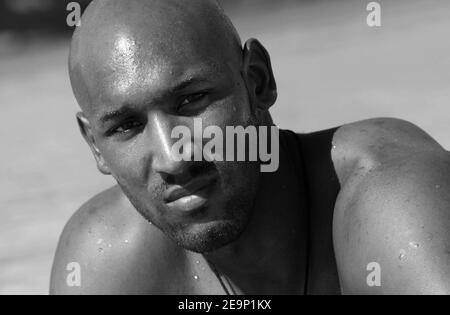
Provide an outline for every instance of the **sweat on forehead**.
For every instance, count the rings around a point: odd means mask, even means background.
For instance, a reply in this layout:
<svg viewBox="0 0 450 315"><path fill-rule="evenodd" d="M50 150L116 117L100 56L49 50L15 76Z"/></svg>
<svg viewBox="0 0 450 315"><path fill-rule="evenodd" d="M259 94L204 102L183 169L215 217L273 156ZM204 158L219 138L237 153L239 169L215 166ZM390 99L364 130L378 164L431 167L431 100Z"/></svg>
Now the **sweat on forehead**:
<svg viewBox="0 0 450 315"><path fill-rule="evenodd" d="M105 91L105 87L114 88L116 93L125 93L128 88L146 84L148 80L167 71L184 71L183 67L200 60L216 63L232 63L237 65L240 60L241 44L240 39L229 19L214 0L94 0L86 10L82 18L81 26L76 29L72 41L69 62L69 69L72 86L76 97L83 110L97 98L101 98Z"/></svg>

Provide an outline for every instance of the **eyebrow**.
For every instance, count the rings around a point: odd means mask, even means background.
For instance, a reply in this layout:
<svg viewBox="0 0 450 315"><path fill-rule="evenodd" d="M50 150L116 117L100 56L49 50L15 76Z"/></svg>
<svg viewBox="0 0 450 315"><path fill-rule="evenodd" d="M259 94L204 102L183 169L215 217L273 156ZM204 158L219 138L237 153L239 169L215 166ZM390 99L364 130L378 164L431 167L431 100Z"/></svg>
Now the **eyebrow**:
<svg viewBox="0 0 450 315"><path fill-rule="evenodd" d="M131 106L126 105L121 108L120 109L108 112L101 116L102 117L98 120L103 124L111 120L114 120L120 117L121 116L129 114L135 111L130 107Z"/></svg>
<svg viewBox="0 0 450 315"><path fill-rule="evenodd" d="M178 84L174 87L170 89L170 94L174 94L179 93L179 92L184 90L190 86L203 83L211 83L211 80L209 80L205 78L190 78Z"/></svg>
<svg viewBox="0 0 450 315"><path fill-rule="evenodd" d="M112 120L118 119L120 117L137 111L131 106L127 105L123 105L122 107L116 110L111 111L107 112L100 117L99 121L104 124ZM173 87L169 89L169 92L165 93L167 95L160 97L163 98L169 94L177 94L191 86L198 84L205 83L211 83L211 81L207 79L203 78L190 78L185 80Z"/></svg>

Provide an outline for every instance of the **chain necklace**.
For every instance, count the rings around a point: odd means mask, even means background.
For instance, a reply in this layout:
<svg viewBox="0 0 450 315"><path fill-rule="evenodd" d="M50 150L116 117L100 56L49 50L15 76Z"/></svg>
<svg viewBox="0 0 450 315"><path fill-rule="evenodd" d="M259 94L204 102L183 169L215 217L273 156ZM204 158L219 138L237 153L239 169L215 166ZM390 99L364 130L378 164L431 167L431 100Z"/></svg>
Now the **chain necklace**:
<svg viewBox="0 0 450 315"><path fill-rule="evenodd" d="M228 278L224 276L224 277L221 276L212 262L208 262L208 265L209 263L211 269L215 275L225 293L225 295L237 295L233 287ZM223 280L224 279L230 289L228 289Z"/></svg>

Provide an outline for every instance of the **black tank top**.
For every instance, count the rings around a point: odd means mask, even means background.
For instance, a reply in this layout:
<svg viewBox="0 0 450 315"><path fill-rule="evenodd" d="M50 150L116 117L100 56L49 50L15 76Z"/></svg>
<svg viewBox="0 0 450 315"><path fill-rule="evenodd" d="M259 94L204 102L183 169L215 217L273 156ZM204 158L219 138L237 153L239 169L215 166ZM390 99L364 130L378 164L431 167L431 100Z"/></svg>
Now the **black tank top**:
<svg viewBox="0 0 450 315"><path fill-rule="evenodd" d="M299 134L286 130L280 130L280 144L286 146L296 168L299 179L304 181L306 191L308 226L307 265L305 289L305 294L341 294L334 250L332 232L334 210L338 194L340 190L340 185L331 156L333 137L338 128L307 134Z"/></svg>

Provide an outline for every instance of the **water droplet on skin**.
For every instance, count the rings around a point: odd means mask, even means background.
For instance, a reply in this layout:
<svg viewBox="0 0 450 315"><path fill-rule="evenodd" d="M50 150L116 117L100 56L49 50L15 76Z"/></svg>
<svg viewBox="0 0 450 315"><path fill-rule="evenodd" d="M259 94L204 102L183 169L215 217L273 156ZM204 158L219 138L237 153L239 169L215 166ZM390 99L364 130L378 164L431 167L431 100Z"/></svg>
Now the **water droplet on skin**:
<svg viewBox="0 0 450 315"><path fill-rule="evenodd" d="M201 262L197 260L195 263L198 264Z"/></svg>
<svg viewBox="0 0 450 315"><path fill-rule="evenodd" d="M336 150L337 148L336 144L335 146L334 144L332 147L332 150Z"/></svg>
<svg viewBox="0 0 450 315"><path fill-rule="evenodd" d="M112 248L112 244L109 244L108 247L111 248Z"/></svg>
<svg viewBox="0 0 450 315"><path fill-rule="evenodd" d="M399 258L400 260L404 260L406 258L406 254L405 250L401 249L403 250L400 250Z"/></svg>
<svg viewBox="0 0 450 315"><path fill-rule="evenodd" d="M97 244L101 244L103 241L104 240L100 239L97 241Z"/></svg>
<svg viewBox="0 0 450 315"><path fill-rule="evenodd" d="M410 242L409 245L411 248L416 249L420 247L420 245L418 243L414 242Z"/></svg>
<svg viewBox="0 0 450 315"><path fill-rule="evenodd" d="M196 275L194 275L194 278L195 280L199 280L199 277Z"/></svg>
<svg viewBox="0 0 450 315"><path fill-rule="evenodd" d="M129 242L129 240L125 240L124 242L128 244Z"/></svg>

